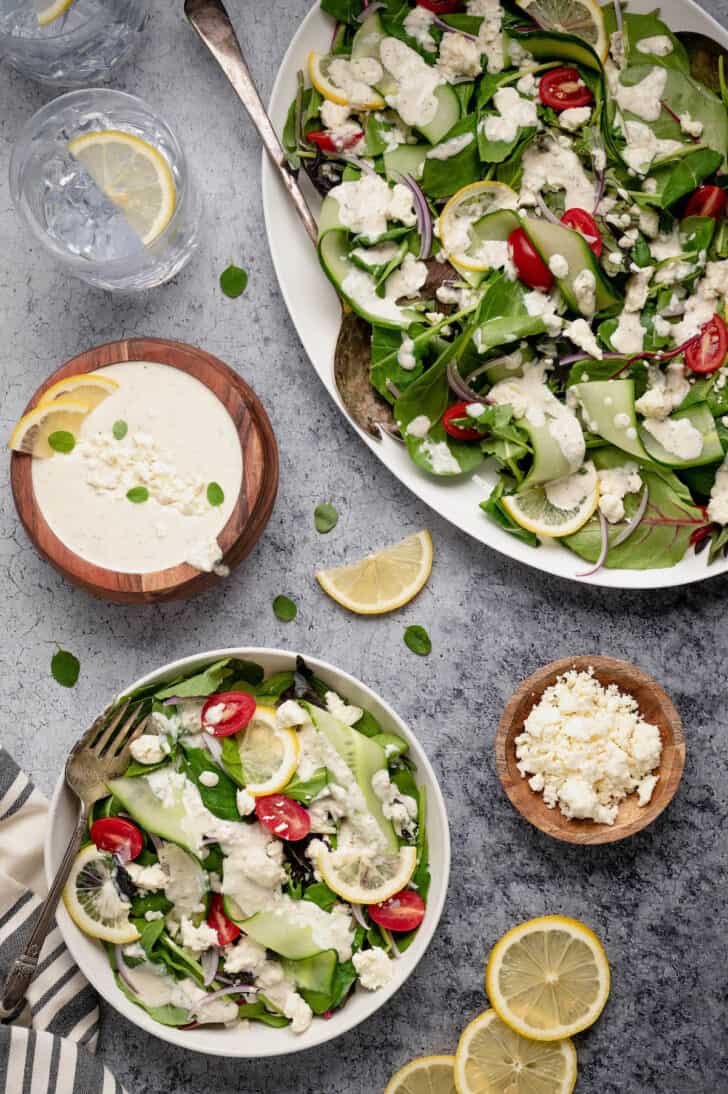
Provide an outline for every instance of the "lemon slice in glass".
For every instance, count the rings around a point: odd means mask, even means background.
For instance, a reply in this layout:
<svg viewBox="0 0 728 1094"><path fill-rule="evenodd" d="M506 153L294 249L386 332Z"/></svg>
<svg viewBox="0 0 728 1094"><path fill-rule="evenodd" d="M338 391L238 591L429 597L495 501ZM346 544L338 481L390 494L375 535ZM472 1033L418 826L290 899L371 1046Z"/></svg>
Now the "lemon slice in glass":
<svg viewBox="0 0 728 1094"><path fill-rule="evenodd" d="M598 477L593 463L587 463L580 471L557 482L535 487L517 494L503 496L500 500L503 507L518 525L538 535L554 538L564 537L577 531L596 511L599 501ZM561 500L567 498L577 499L567 502ZM569 506L563 508L556 501ZM580 487L575 492L573 486Z"/></svg>
<svg viewBox="0 0 728 1094"><path fill-rule="evenodd" d="M316 573L317 580L326 593L342 606L357 614L383 614L403 606L413 599L427 582L432 569L433 547L429 532L425 530L407 537L397 544L388 547L350 564Z"/></svg>
<svg viewBox="0 0 728 1094"><path fill-rule="evenodd" d="M112 876L113 864L111 855L98 850L93 844L80 851L73 863L68 880L63 891L63 899L70 916L79 928L89 936L117 944L130 943L139 938L139 932L128 919L130 904L119 896Z"/></svg>
<svg viewBox="0 0 728 1094"><path fill-rule="evenodd" d="M594 49L603 63L607 59L609 45L602 11L599 5L592 0L516 0L519 7L530 15L541 29L570 34L584 40Z"/></svg>
<svg viewBox="0 0 728 1094"><path fill-rule="evenodd" d="M414 1059L398 1071L390 1080L383 1094L457 1094L453 1074L455 1058L453 1056L437 1055Z"/></svg>
<svg viewBox="0 0 728 1094"><path fill-rule="evenodd" d="M38 26L47 26L53 23L62 17L70 8L75 0L54 0L50 3L45 0L34 0L34 7L36 11Z"/></svg>
<svg viewBox="0 0 728 1094"><path fill-rule="evenodd" d="M84 402L91 409L95 408L101 402L120 387L119 383L111 378L97 375L93 373L70 376L55 383L46 390L38 402L39 407L45 406L61 398L68 397Z"/></svg>
<svg viewBox="0 0 728 1094"><path fill-rule="evenodd" d="M488 1010L471 1021L461 1035L455 1058L455 1078L458 1094L563 1094L569 1094L574 1088L577 1077L576 1052L570 1039L547 1044L529 1040L516 1033L501 1021L494 1010Z"/></svg>
<svg viewBox="0 0 728 1094"><path fill-rule="evenodd" d="M518 206L518 194L504 183L486 180L465 185L451 197L440 214L439 229L441 242L452 263L468 271L481 271L489 268L475 253L482 241L478 239L477 224L480 219L490 213L504 209L515 211Z"/></svg>
<svg viewBox="0 0 728 1094"><path fill-rule="evenodd" d="M591 1026L603 1010L610 993L610 969L603 946L592 930L579 921L561 916L544 916L522 923L508 932L491 950L486 969L486 986L492 1006L505 1023L523 1036L541 1041L553 1041L573 1035Z"/></svg>
<svg viewBox="0 0 728 1094"><path fill-rule="evenodd" d="M84 168L111 202L121 210L130 226L146 246L152 243L164 230L173 216L176 206L176 185L167 159L157 148L134 134L112 129L88 132L71 140L68 145L68 151Z"/></svg>
<svg viewBox="0 0 728 1094"><path fill-rule="evenodd" d="M23 416L15 427L9 442L9 448L15 452L27 454L37 458L51 458L54 454L54 450L48 439L52 434L63 432L72 434L76 439L82 422L91 409L85 401L69 397L62 397L49 404L38 406Z"/></svg>
<svg viewBox="0 0 728 1094"><path fill-rule="evenodd" d="M339 896L349 904L369 904L380 903L397 894L408 884L416 868L417 856L416 847L404 846L395 854L355 847L332 850L323 847L317 855L316 864L323 881Z"/></svg>
<svg viewBox="0 0 728 1094"><path fill-rule="evenodd" d="M237 736L240 759L248 793L255 797L263 796L278 792L289 782L297 767L299 755L299 743L296 730L278 727L276 710L270 707L258 706L253 717L245 729Z"/></svg>
<svg viewBox="0 0 728 1094"><path fill-rule="evenodd" d="M358 110L382 110L386 105L385 100L373 89L369 87L367 98L362 101L353 102L347 95L346 90L340 87L331 80L328 73L329 66L336 58L330 55L322 55L312 50L308 55L307 62L308 75L312 84L323 97L341 106L351 106Z"/></svg>

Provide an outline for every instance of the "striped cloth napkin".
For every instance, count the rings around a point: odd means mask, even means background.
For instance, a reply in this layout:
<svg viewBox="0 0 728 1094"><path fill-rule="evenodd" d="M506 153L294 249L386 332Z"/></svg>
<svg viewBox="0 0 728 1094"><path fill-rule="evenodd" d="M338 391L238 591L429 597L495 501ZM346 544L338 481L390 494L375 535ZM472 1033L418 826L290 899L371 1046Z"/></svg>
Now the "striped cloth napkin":
<svg viewBox="0 0 728 1094"><path fill-rule="evenodd" d="M28 1006L13 1025L0 1025L0 1090L5 1094L127 1094L115 1078L94 1056L98 1036L99 1012L97 996L74 962L56 925L45 940L36 975L27 994ZM36 921L47 892L43 866L43 840L46 830L48 803L4 749L0 748L0 985L4 980Z"/></svg>

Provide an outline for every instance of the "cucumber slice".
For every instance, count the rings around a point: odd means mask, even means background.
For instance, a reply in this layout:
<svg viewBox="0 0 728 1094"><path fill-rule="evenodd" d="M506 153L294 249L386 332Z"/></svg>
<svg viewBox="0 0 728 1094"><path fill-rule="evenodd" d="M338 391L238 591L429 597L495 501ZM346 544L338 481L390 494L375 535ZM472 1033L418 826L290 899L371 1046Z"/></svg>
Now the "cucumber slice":
<svg viewBox="0 0 728 1094"><path fill-rule="evenodd" d="M347 726L322 709L305 703L314 725L327 739L330 744L347 764L364 796L368 810L373 816L386 839L390 850L397 852L399 845L398 840L390 821L385 818L382 809L382 803L372 789L372 778L376 772L387 768L387 759L384 749L372 739Z"/></svg>
<svg viewBox="0 0 728 1094"><path fill-rule="evenodd" d="M168 805L162 803L149 787L146 776L129 778L123 777L107 782L108 789L122 804L126 812L144 829L164 839L176 844L196 857L197 847L184 823L190 821L183 803L181 790L171 787L169 793L174 804Z"/></svg>
<svg viewBox="0 0 728 1094"><path fill-rule="evenodd" d="M345 230L345 225L341 222L339 214L339 204L335 197L327 196L322 203L318 224L319 230L319 241L328 232L334 230Z"/></svg>
<svg viewBox="0 0 728 1094"><path fill-rule="evenodd" d="M419 179L423 172L428 146L422 145L409 145L403 144L390 151L385 151L383 155L385 174L390 181L397 182L402 175L409 174L415 179Z"/></svg>
<svg viewBox="0 0 728 1094"><path fill-rule="evenodd" d="M598 434L616 447L640 459L649 461L649 457L639 437L634 404L634 381L630 379L593 381L576 384L570 390L574 392L582 407L590 430ZM621 415L626 415L628 421L627 425L621 424Z"/></svg>
<svg viewBox="0 0 728 1094"><path fill-rule="evenodd" d="M483 216L470 227L470 234L471 244L469 248L469 253L476 253L480 243L490 241L502 241L507 240L511 233L519 227L520 223L518 216L512 210L497 210Z"/></svg>
<svg viewBox="0 0 728 1094"><path fill-rule="evenodd" d="M381 42L386 35L384 26L378 13L374 13L363 22L356 32L352 41L351 58L372 58L379 59L380 47Z"/></svg>
<svg viewBox="0 0 728 1094"><path fill-rule="evenodd" d="M532 487L572 474L574 469L563 454L556 440L551 434L547 423L535 426L525 419L517 419L515 424L524 429L529 433L533 450L533 464L530 471L519 488L519 493Z"/></svg>
<svg viewBox="0 0 728 1094"><path fill-rule="evenodd" d="M560 224L555 224L548 220L529 217L523 217L521 223L530 240L546 264L553 255L562 255L568 263L569 271L565 278L557 278L556 281L570 308L579 313L576 297L573 285L576 278L584 269L589 269L593 273L596 284L595 295L597 312L619 303L621 299L614 291L611 285L604 275L595 256L584 239L579 233Z"/></svg>
<svg viewBox="0 0 728 1094"><path fill-rule="evenodd" d="M397 329L405 328L422 317L416 311L398 306L392 300L376 296L374 278L356 267L349 257L348 233L340 230L330 230L320 239L319 248L320 260L324 270L339 294L346 300L354 311L372 324Z"/></svg>
<svg viewBox="0 0 728 1094"><path fill-rule="evenodd" d="M431 122L426 125L418 127L423 136L433 145L438 144L460 119L461 113L460 102L455 92L451 86L446 84L436 88L435 95L438 101L438 109Z"/></svg>
<svg viewBox="0 0 728 1094"><path fill-rule="evenodd" d="M284 959L281 963L285 972L294 982L298 988L313 992L330 994L337 961L337 954L336 950L331 949L319 952L312 957L299 960Z"/></svg>
<svg viewBox="0 0 728 1094"><path fill-rule="evenodd" d="M602 73L602 64L595 51L583 40L568 34L539 30L522 33L510 32L510 36L525 48L538 60L550 60L559 59L568 60Z"/></svg>
<svg viewBox="0 0 728 1094"><path fill-rule="evenodd" d="M294 922L291 917L287 916L283 907L274 911L263 911L241 922L246 934L262 945L279 955L296 961L311 958L321 952L321 947L314 941L311 927Z"/></svg>
<svg viewBox="0 0 728 1094"><path fill-rule="evenodd" d="M669 417L673 421L685 418L703 435L703 450L697 458L687 460L681 459L664 448L644 427L640 427L640 437L648 455L657 462L679 468L695 467L720 462L723 458L723 449L716 428L714 419L706 403L701 403L681 411L679 410Z"/></svg>

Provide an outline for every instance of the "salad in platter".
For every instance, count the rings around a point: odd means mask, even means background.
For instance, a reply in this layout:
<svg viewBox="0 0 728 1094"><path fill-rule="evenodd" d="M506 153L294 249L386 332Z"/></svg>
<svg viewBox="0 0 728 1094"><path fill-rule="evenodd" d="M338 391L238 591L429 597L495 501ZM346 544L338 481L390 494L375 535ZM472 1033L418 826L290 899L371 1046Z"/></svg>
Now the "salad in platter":
<svg viewBox="0 0 728 1094"><path fill-rule="evenodd" d="M556 540L584 560L579 577L607 567L649 569L675 566L689 551L706 549L709 562L728 552L728 329L724 318L728 288L728 230L725 163L728 150L728 90L721 66L717 91L696 76L685 44L656 14L635 14L588 0L419 0L322 0L322 8L338 19L328 53L310 53L282 136L292 166L304 169L324 197L319 222L319 260L340 296L370 329L370 359L351 361L390 411L411 460L427 474L452 479L470 474L483 489L483 516L535 547Z"/></svg>
<svg viewBox="0 0 728 1094"><path fill-rule="evenodd" d="M373 715L327 687L299 657L296 669L267 676L255 662L226 658L165 684L152 684L132 695L145 725L131 746L133 759L124 775L108 782L109 794L93 806L86 842L76 858L63 898L72 919L85 933L104 942L120 990L161 1024L186 1028L209 1023L242 1026L249 1020L302 1033L317 1015L328 1019L358 986L374 992L396 977L396 960L413 940L425 916L429 882L425 795L403 738L382 728Z"/></svg>

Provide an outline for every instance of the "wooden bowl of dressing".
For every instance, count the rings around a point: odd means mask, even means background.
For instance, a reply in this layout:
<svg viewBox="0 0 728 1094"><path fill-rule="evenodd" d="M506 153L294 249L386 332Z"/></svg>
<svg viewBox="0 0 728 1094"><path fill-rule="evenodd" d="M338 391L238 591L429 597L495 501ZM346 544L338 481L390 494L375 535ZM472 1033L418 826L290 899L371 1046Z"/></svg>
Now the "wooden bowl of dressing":
<svg viewBox="0 0 728 1094"><path fill-rule="evenodd" d="M34 484L33 457L12 453L11 484L19 518L38 552L68 580L99 598L119 603L150 603L192 597L224 579L223 574L243 561L258 540L270 518L277 491L279 468L277 445L270 421L258 397L244 380L222 361L196 347L165 339L137 338L109 343L81 353L57 369L36 392L24 412L33 408L50 385L72 376L119 365L115 378L124 385L136 376L145 378L139 401L139 416L156 414L168 435L173 423L179 423L179 435L190 450L181 454L189 461L195 444L203 449L203 429L212 430L211 445L219 457L209 477L232 484L220 508L221 527L212 533L223 556L217 566L221 573L207 572L175 557L174 537L184 525L173 506L164 508L155 502L156 532L148 529L149 540L139 531L145 505L134 505L121 496L119 539L126 538L133 559L134 542L148 547L150 560L155 553L152 537L171 535L173 541L159 545L158 556L168 555L163 565L149 564L114 567L113 542L96 536L104 561L80 553L79 542L67 543L58 532L63 522L71 520L68 512L51 514L54 483L48 487L41 474L46 510L39 502ZM159 409L150 410L146 400L150 378L168 380L169 406L161 398ZM91 413L96 414L115 398L116 392ZM128 423L130 436L135 427L133 406ZM194 552L183 552L180 558L194 557ZM57 453L51 461L69 458ZM146 365L142 373L130 371ZM158 366L176 370L173 375ZM79 487L75 477L71 489Z"/></svg>
<svg viewBox="0 0 728 1094"><path fill-rule="evenodd" d="M505 706L496 734L496 765L501 783L512 804L533 825L556 839L576 844L599 844L619 841L646 827L666 808L676 793L685 764L685 741L680 716L664 689L653 679L631 663L606 657L579 656L555 661L537 670L522 683ZM517 766L515 739L523 732L525 721L544 693L563 674L572 669L583 672L592 669L594 677L604 686L615 683L620 691L633 696L638 704L640 717L659 728L662 746L660 763L653 773L659 776L650 801L644 806L640 805L635 791L620 802L614 825L599 823L589 819L571 819L562 814L558 804L551 809L545 804L543 794L530 789L527 777L522 776Z"/></svg>

